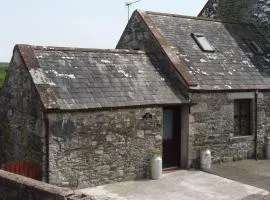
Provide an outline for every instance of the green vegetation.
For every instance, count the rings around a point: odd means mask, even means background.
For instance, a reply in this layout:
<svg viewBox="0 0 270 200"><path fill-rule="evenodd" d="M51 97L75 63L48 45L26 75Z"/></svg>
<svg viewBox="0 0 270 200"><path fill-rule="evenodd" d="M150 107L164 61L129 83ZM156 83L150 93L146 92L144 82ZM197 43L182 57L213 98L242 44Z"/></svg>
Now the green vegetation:
<svg viewBox="0 0 270 200"><path fill-rule="evenodd" d="M0 88L1 88L4 81L7 69L9 65L9 63L1 63L0 61Z"/></svg>

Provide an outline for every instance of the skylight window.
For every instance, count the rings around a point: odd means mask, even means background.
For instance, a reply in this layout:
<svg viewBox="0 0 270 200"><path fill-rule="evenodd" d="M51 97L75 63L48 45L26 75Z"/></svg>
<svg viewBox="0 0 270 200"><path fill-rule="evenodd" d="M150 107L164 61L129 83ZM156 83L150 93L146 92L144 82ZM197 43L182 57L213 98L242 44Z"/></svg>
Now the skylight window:
<svg viewBox="0 0 270 200"><path fill-rule="evenodd" d="M252 52L257 55L261 55L265 53L264 52L255 41L246 39L244 39L244 40Z"/></svg>
<svg viewBox="0 0 270 200"><path fill-rule="evenodd" d="M207 52L215 52L215 49L214 48L203 34L196 33L192 33L191 36L195 41L202 51Z"/></svg>

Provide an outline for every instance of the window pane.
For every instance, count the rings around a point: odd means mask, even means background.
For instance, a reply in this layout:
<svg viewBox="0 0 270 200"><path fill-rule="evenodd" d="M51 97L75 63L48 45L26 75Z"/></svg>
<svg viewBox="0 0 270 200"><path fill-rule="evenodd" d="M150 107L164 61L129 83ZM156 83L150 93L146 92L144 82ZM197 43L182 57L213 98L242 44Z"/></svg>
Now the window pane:
<svg viewBox="0 0 270 200"><path fill-rule="evenodd" d="M203 34L197 33L192 33L191 35L196 42L199 47L204 51L209 52L214 52L215 50L214 48Z"/></svg>
<svg viewBox="0 0 270 200"><path fill-rule="evenodd" d="M172 130L173 124L173 110L171 109L164 109L163 114L164 125L163 128L163 139L172 139L173 137L173 128Z"/></svg>
<svg viewBox="0 0 270 200"><path fill-rule="evenodd" d="M254 40L250 39L243 39L251 51L256 55L263 55L264 53L264 52L260 47Z"/></svg>
<svg viewBox="0 0 270 200"><path fill-rule="evenodd" d="M241 135L249 135L250 134L249 131L249 125L250 127L249 120L246 118L241 118Z"/></svg>
<svg viewBox="0 0 270 200"><path fill-rule="evenodd" d="M249 115L250 105L250 103L248 102L242 102L241 105L241 114L244 115Z"/></svg>
<svg viewBox="0 0 270 200"><path fill-rule="evenodd" d="M235 118L234 123L234 134L236 135L240 135L240 128L239 119L237 118Z"/></svg>
<svg viewBox="0 0 270 200"><path fill-rule="evenodd" d="M251 131L251 120L250 122L251 116L250 117L251 111L251 100L247 99L243 99L239 100L235 100L234 103L234 134L237 135L249 135L251 134L250 129Z"/></svg>
<svg viewBox="0 0 270 200"><path fill-rule="evenodd" d="M262 49L259 47L255 41L251 41L251 43L250 44L252 49L255 54L263 54L264 53Z"/></svg>
<svg viewBox="0 0 270 200"><path fill-rule="evenodd" d="M197 37L196 37L199 44L203 49L205 51L214 51L214 48L212 46L204 36L199 36Z"/></svg>
<svg viewBox="0 0 270 200"><path fill-rule="evenodd" d="M239 102L237 101L235 101L234 106L234 115L237 116L240 114L239 109L240 111Z"/></svg>

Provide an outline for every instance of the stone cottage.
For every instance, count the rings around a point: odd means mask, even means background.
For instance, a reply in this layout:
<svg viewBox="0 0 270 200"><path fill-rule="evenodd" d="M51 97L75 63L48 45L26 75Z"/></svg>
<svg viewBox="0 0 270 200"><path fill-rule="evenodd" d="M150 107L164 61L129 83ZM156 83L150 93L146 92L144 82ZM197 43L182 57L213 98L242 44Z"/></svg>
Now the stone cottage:
<svg viewBox="0 0 270 200"><path fill-rule="evenodd" d="M149 160L154 153L162 154L164 168L173 167L189 168L198 166L201 150L209 148L212 152L214 162L252 158L264 158L264 144L270 128L270 86L269 55L270 45L267 39L250 23L224 22L216 20L153 12L135 11L121 37L115 50L82 49L23 45L16 45L7 77L4 84L1 102L1 164L14 160L25 160L40 164L42 172L41 176L44 181L59 185L79 188L132 179L149 176Z"/></svg>
<svg viewBox="0 0 270 200"><path fill-rule="evenodd" d="M163 107L175 106L189 103L188 99L182 93L182 89L176 84L178 80L171 74L163 72L161 65L155 55L147 56L144 52L129 50L106 50L42 47L26 45L16 45L13 54L7 77L4 85L1 106L2 110L1 127L1 163L14 160L26 160L41 165L42 179L53 184L72 187L80 187L130 179L145 177L149 171L149 160L154 152L161 152L162 146Z"/></svg>
<svg viewBox="0 0 270 200"><path fill-rule="evenodd" d="M181 149L181 159L187 160L187 166L198 166L200 149L211 148L213 155L213 161L235 160L245 158L264 157L264 141L269 129L269 77L269 50L270 46L268 40L250 23L224 22L217 20L151 12L141 12L137 11L132 16L116 48L127 48L143 50L148 53L159 55L164 67L179 76L179 83L193 105L190 105L187 117L182 119L184 124L188 123L188 128L184 132L188 141L181 141Z"/></svg>

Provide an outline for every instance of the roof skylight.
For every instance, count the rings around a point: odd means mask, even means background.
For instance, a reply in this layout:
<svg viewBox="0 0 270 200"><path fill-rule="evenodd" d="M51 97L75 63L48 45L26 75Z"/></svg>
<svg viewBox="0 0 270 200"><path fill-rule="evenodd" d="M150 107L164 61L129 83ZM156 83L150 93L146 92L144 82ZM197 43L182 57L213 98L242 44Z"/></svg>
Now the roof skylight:
<svg viewBox="0 0 270 200"><path fill-rule="evenodd" d="M197 33L191 33L191 36L195 41L202 51L209 52L215 52L215 49L214 48L203 34Z"/></svg>
<svg viewBox="0 0 270 200"><path fill-rule="evenodd" d="M254 40L246 39L244 39L244 40L252 52L257 55L261 55L265 53L264 52Z"/></svg>

